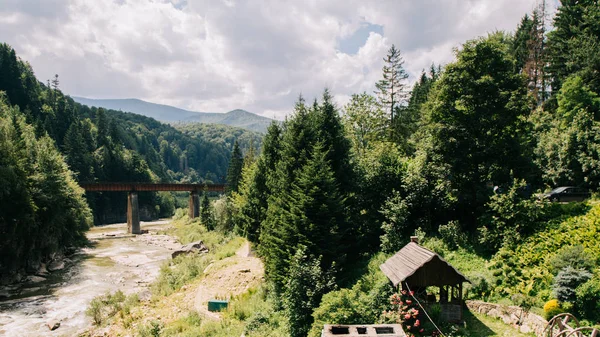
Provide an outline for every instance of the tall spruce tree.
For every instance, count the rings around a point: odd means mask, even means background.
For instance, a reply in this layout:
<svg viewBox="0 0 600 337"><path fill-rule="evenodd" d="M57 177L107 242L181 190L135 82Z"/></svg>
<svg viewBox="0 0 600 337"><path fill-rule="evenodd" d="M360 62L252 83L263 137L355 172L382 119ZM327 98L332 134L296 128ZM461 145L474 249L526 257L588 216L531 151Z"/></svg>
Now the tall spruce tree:
<svg viewBox="0 0 600 337"><path fill-rule="evenodd" d="M390 137L393 141L396 136L395 133L395 115L399 106L404 103L408 95L406 88L406 81L408 78L408 73L403 69L404 61L399 50L393 44L384 59L384 65L382 69L382 79L376 83L376 93L380 102L384 109L389 115L389 123Z"/></svg>
<svg viewBox="0 0 600 337"><path fill-rule="evenodd" d="M581 1L569 0L562 0L553 21L553 30L548 33L548 58L547 72L551 80L552 92L557 93L560 89L563 82L572 74L579 72L583 79L594 92L600 93L600 46L600 2L596 0L585 0Z"/></svg>
<svg viewBox="0 0 600 337"><path fill-rule="evenodd" d="M202 224L207 227L207 229L211 230L215 228L215 221L214 212L211 205L208 195L206 191L204 191L200 206L200 219Z"/></svg>
<svg viewBox="0 0 600 337"><path fill-rule="evenodd" d="M241 179L242 169L244 164L244 160L240 149L237 140L234 143L234 145L231 156L227 173L227 193L238 192L239 184Z"/></svg>

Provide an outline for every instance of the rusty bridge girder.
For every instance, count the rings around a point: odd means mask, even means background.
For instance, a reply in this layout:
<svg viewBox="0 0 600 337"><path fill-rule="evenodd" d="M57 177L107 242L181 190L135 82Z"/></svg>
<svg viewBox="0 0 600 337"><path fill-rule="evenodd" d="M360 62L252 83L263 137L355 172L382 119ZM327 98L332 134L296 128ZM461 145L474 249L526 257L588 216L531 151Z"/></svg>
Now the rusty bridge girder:
<svg viewBox="0 0 600 337"><path fill-rule="evenodd" d="M194 218L199 216L199 197L198 193L202 191L213 192L225 192L225 184L192 184L162 183L108 182L95 182L93 183L81 183L80 186L87 192L128 192L127 205L127 216L128 232L132 234L138 234L142 233L140 226L138 200L138 192L155 191L186 191L190 192L189 209L189 217Z"/></svg>
<svg viewBox="0 0 600 337"><path fill-rule="evenodd" d="M109 182L101 182L93 183L80 183L80 186L87 192L115 192L119 191L128 192L138 191L136 192L149 191L193 191L200 192L205 190L209 192L225 192L225 184L190 184L168 183L145 183Z"/></svg>

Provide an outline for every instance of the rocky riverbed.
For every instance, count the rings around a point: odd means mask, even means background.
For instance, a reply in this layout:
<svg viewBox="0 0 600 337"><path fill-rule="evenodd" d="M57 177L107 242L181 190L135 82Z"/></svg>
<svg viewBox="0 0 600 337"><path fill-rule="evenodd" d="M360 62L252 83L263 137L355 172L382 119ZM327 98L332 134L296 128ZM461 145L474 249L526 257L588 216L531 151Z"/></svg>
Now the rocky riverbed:
<svg viewBox="0 0 600 337"><path fill-rule="evenodd" d="M92 228L87 234L93 245L78 252L65 261L61 261L53 266L47 266L48 272L45 276L30 276L26 283L0 288L0 335L9 337L44 336L75 336L85 331L92 321L84 314L90 301L97 296L120 289L126 293L138 292L142 296L149 295L148 286L156 277L164 261L170 258L173 251L182 246L171 236L156 234L170 225L168 221L142 222L141 228L149 233L136 236L126 234L127 224L118 224Z"/></svg>

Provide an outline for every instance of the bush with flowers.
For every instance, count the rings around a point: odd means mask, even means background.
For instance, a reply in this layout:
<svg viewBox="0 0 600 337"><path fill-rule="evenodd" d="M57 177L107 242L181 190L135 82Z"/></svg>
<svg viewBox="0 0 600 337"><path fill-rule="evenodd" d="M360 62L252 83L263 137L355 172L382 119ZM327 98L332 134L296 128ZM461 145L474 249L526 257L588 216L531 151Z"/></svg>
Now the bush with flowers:
<svg viewBox="0 0 600 337"><path fill-rule="evenodd" d="M400 294L393 294L390 298L391 303L395 309L383 312L382 317L384 322L393 323L398 323L402 325L408 337L417 337L424 336L425 331L421 325L420 309L413 299L414 293L402 290Z"/></svg>

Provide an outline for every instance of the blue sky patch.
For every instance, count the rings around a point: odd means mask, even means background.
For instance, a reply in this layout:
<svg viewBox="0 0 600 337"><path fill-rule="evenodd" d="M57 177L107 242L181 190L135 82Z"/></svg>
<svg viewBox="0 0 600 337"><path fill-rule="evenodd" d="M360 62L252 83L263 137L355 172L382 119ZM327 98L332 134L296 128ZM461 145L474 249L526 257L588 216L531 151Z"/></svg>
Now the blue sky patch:
<svg viewBox="0 0 600 337"><path fill-rule="evenodd" d="M338 41L338 50L346 54L352 55L357 53L360 47L364 45L368 38L371 32L377 33L383 36L383 26L366 22L364 22L358 30L357 30L351 35Z"/></svg>

